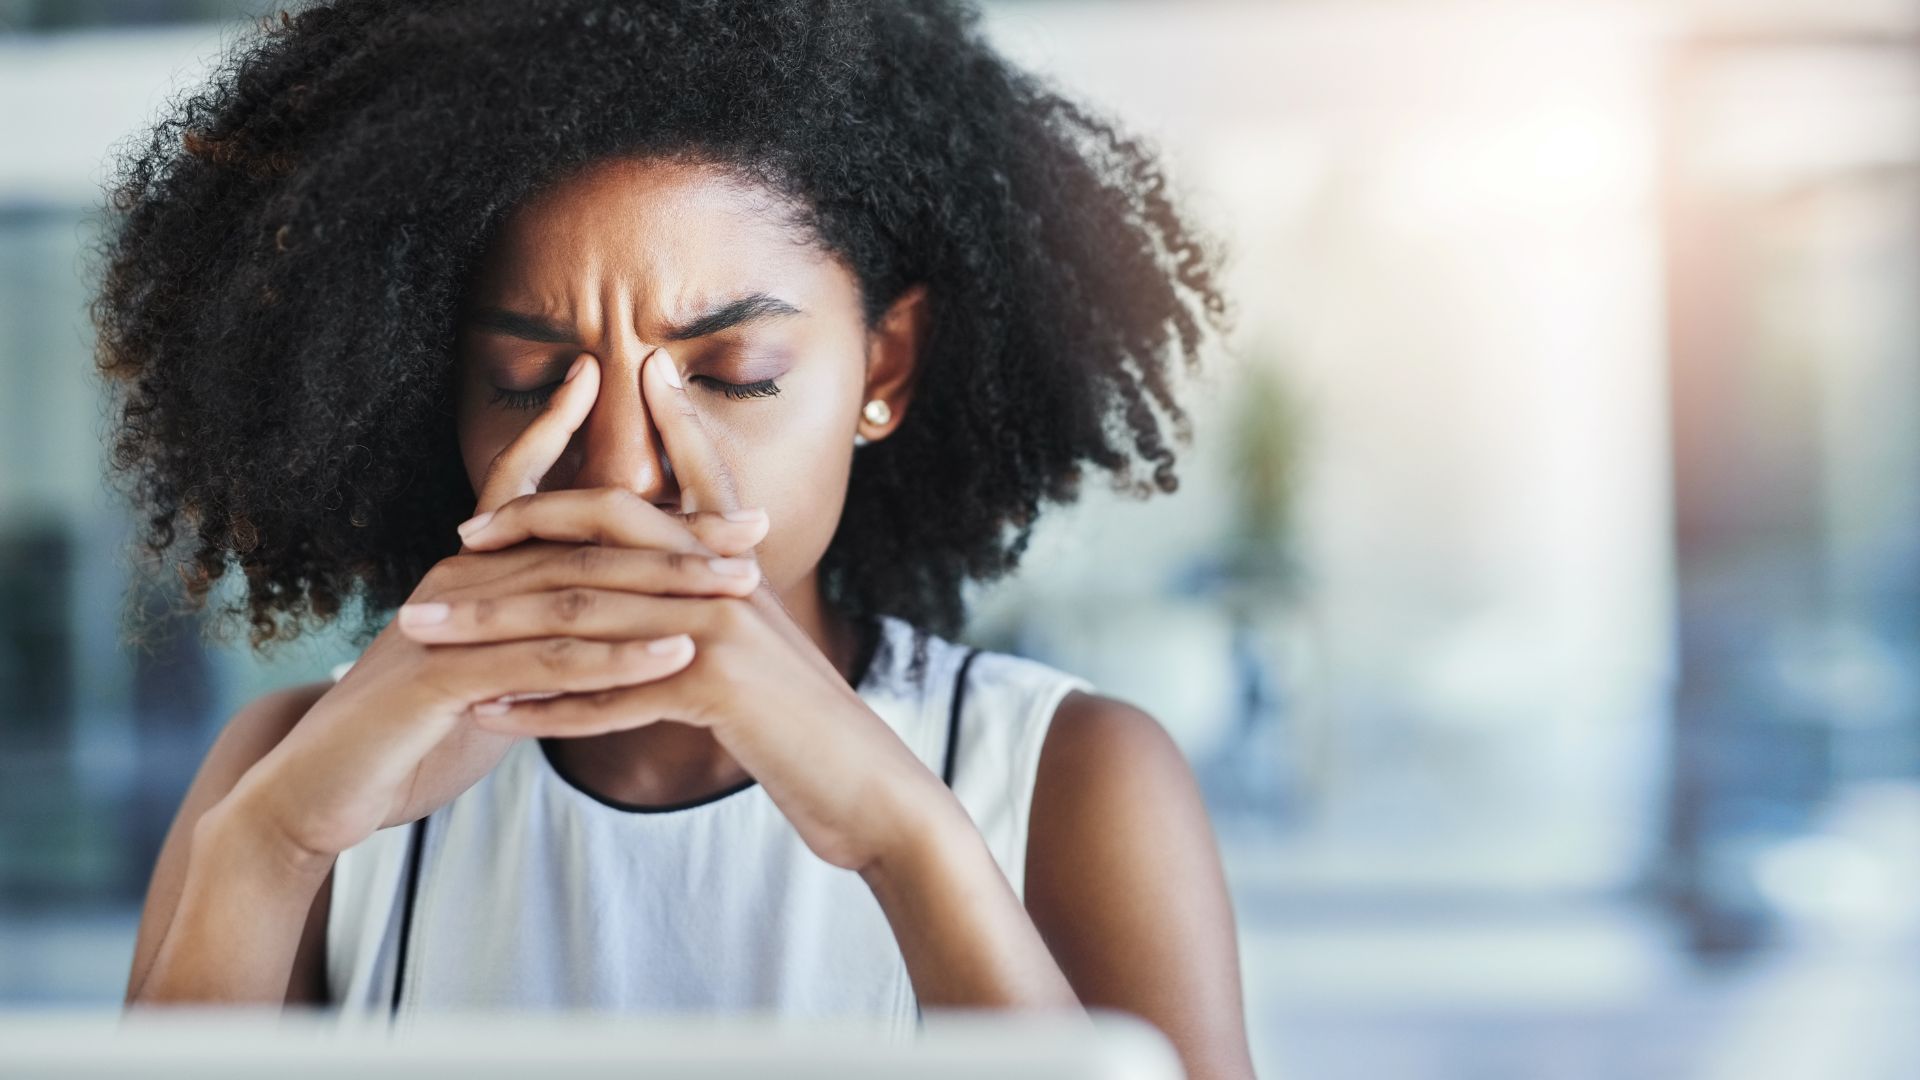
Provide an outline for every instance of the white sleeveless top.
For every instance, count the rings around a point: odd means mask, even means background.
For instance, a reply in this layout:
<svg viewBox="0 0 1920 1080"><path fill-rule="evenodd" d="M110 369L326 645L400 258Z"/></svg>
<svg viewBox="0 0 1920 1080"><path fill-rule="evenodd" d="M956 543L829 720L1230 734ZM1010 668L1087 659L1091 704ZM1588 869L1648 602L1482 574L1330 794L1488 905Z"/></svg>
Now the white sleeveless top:
<svg viewBox="0 0 1920 1080"><path fill-rule="evenodd" d="M339 856L334 869L325 957L330 994L344 1021L408 1017L441 1008L734 1012L868 1019L900 1035L914 1030L920 1012L901 953L877 900L858 873L831 865L814 855L756 781L690 803L641 809L603 800L558 773L537 739L518 740L491 773L420 822L381 830ZM1087 680L1013 654L976 650L928 633L924 678L907 679L916 629L896 616L880 616L880 630L856 692L936 774L944 774L1022 900L1029 809L1042 744L1057 704L1073 689L1092 690ZM953 707L963 665L967 675L960 708ZM336 682L352 662L334 668Z"/></svg>

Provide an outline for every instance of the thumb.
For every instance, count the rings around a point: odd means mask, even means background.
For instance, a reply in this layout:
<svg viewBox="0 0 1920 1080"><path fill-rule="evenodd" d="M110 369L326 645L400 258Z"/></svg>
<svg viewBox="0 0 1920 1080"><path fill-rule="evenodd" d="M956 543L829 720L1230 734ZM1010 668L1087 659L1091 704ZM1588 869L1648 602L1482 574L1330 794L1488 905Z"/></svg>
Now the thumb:
<svg viewBox="0 0 1920 1080"><path fill-rule="evenodd" d="M492 512L513 499L536 491L541 480L553 466L589 413L597 396L599 376L597 360L584 351L577 359L545 408L491 462L476 499L475 516Z"/></svg>

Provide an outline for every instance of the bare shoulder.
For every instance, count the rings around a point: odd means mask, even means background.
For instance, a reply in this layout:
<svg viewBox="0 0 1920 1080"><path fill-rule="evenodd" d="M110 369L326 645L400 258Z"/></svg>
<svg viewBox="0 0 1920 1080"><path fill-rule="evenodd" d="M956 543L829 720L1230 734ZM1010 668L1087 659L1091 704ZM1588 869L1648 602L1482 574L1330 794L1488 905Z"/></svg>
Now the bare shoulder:
<svg viewBox="0 0 1920 1080"><path fill-rule="evenodd" d="M129 997L141 985L170 923L184 884L194 829L204 813L223 799L251 767L275 748L333 684L330 680L303 683L270 691L251 700L232 715L209 749L180 804L157 857L147 891L128 980ZM316 1000L317 958L329 889L321 888L295 966L295 984L289 988L289 1001Z"/></svg>
<svg viewBox="0 0 1920 1080"><path fill-rule="evenodd" d="M1043 745L1031 807L1026 866L1026 906L1047 945L1084 1004L1123 1010L1153 1022L1173 1040L1191 1077L1250 1078L1253 1069L1246 1037L1235 919L1216 840L1195 775L1178 745L1157 718L1127 701L1077 690L1061 700Z"/></svg>
<svg viewBox="0 0 1920 1080"><path fill-rule="evenodd" d="M1049 780L1075 779L1094 784L1117 780L1116 771L1129 774L1125 779L1140 780L1142 774L1160 774L1162 783L1191 782L1191 774L1181 750L1161 723L1149 713L1124 700L1100 694L1077 690L1068 693L1057 707L1044 744L1042 770L1054 774Z"/></svg>
<svg viewBox="0 0 1920 1080"><path fill-rule="evenodd" d="M1076 882L1090 882L1088 874L1165 869L1154 864L1178 852L1184 860L1197 851L1213 858L1215 844L1197 781L1178 744L1154 716L1127 701L1076 689L1060 701L1044 741L1035 781L1028 842L1029 883L1039 888L1042 903L1049 898L1048 885L1054 881L1071 890Z"/></svg>

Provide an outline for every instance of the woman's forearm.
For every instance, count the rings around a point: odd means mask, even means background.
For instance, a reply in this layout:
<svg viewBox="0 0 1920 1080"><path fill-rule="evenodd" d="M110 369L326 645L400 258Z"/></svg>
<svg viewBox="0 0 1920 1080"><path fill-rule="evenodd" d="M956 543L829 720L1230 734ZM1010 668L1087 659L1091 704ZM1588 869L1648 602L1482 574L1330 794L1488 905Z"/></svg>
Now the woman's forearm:
<svg viewBox="0 0 1920 1080"><path fill-rule="evenodd" d="M307 914L333 862L279 841L233 795L205 812L194 827L183 889L171 921L145 977L128 993L127 1006L170 1004L283 1004Z"/></svg>
<svg viewBox="0 0 1920 1080"><path fill-rule="evenodd" d="M861 872L887 917L903 953L917 998L923 1006L971 1006L1081 1009L1080 1002L965 809L956 801L928 815L928 820L902 848L872 863Z"/></svg>

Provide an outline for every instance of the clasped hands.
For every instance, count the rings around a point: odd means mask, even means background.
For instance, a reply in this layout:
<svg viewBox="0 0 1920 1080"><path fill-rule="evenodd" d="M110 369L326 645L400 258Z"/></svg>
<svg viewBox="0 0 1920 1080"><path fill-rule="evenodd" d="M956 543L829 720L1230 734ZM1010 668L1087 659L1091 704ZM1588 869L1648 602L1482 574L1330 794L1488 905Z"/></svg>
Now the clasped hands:
<svg viewBox="0 0 1920 1080"><path fill-rule="evenodd" d="M641 365L643 394L681 488L680 514L665 512L634 492L612 487L539 491L538 483L590 409L599 387L599 364L584 354L539 418L493 462L459 556L523 549L515 569L402 607L397 623L407 637L440 650L537 640L540 663L576 686L581 668L595 668L604 684L581 692L532 688L472 705L471 723L489 730L517 736L581 737L669 721L705 727L762 786L815 852L833 864L858 870L914 841L924 812L958 808L940 781L860 697L794 619L761 573L753 550L771 528L766 512L741 505L733 479L668 353L656 348Z"/></svg>

